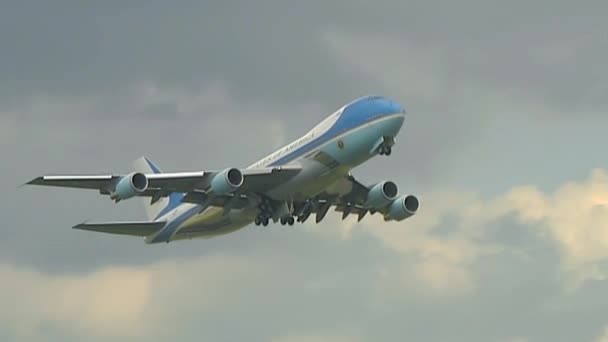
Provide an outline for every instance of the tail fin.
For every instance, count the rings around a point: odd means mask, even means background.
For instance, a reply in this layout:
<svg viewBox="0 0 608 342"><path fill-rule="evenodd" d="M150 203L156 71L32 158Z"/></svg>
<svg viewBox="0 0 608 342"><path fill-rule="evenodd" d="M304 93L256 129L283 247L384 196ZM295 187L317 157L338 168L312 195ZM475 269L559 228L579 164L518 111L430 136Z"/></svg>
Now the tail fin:
<svg viewBox="0 0 608 342"><path fill-rule="evenodd" d="M156 220L171 210L180 205L183 194L179 193L172 193L167 197L163 197L153 203L151 199L147 197L141 199L145 201L145 208L148 219L152 220ZM154 163L144 156L134 161L133 164L134 171L146 173L160 173L162 172Z"/></svg>

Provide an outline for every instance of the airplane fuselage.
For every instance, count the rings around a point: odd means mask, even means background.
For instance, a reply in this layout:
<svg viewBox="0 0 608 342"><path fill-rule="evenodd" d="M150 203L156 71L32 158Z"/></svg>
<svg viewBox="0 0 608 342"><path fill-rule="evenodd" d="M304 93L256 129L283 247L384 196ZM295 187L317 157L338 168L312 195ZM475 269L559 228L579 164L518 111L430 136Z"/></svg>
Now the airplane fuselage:
<svg viewBox="0 0 608 342"><path fill-rule="evenodd" d="M378 154L379 147L384 146L390 149L404 122L405 112L402 106L386 98L373 96L360 99L346 105L325 119L301 138L249 166L248 168L275 167L298 164L303 170L287 182L267 191L266 195L274 200L289 202L311 198L322 192L340 191L342 189L331 189L337 180L344 177L354 168ZM166 226L156 234L146 238L147 243L167 242L173 240L210 237L235 231L252 223L257 216L257 208L234 209L227 212L222 208L212 207L205 208L193 203L183 203L156 219L167 222Z"/></svg>

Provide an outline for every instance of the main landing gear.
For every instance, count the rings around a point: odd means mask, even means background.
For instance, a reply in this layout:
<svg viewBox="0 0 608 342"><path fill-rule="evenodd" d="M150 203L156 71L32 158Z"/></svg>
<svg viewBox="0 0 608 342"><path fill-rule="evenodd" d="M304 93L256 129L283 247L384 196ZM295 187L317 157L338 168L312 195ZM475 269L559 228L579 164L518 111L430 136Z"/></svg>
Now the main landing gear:
<svg viewBox="0 0 608 342"><path fill-rule="evenodd" d="M259 208L259 213L255 219L254 222L256 226L266 226L269 224L269 220L272 218L273 214L273 209L271 205L270 200L267 198L263 198L261 203L259 205L258 210Z"/></svg>
<svg viewBox="0 0 608 342"><path fill-rule="evenodd" d="M258 214L255 219L254 222L256 226L267 226L272 218L273 222L278 221L274 218L279 215L284 215L279 220L282 225L287 225L292 226L295 222L295 217L289 212L293 212L293 208L290 209L286 204L282 202L273 204L269 198L263 197L261 201L258 206Z"/></svg>
<svg viewBox="0 0 608 342"><path fill-rule="evenodd" d="M284 217L280 219L280 223L283 225L289 224L287 225L292 226L295 222L295 220L293 216L288 216L290 217Z"/></svg>
<svg viewBox="0 0 608 342"><path fill-rule="evenodd" d="M267 226L269 223L269 218L261 215L260 215L255 218L255 225L259 226L260 225Z"/></svg>
<svg viewBox="0 0 608 342"><path fill-rule="evenodd" d="M254 222L256 226L267 226L269 223L270 218L267 217L263 215L259 215L255 218ZM282 226L283 225L287 225L291 226L295 224L295 219L292 215L287 217L283 217L279 220Z"/></svg>

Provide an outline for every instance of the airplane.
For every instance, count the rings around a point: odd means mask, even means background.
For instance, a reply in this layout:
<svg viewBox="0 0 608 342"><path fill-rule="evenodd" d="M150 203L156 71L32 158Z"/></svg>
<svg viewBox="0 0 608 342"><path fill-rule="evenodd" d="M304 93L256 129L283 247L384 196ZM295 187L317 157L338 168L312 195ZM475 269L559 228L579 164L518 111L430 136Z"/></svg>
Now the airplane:
<svg viewBox="0 0 608 342"><path fill-rule="evenodd" d="M135 197L144 197L148 221L84 223L72 227L83 230L143 237L146 244L151 244L197 238L209 238L233 232L253 223L259 226L266 226L271 222L290 226L297 222L304 223L314 213L316 224L322 221L331 207L342 214L343 220L350 215L357 215L358 223L369 213L382 215L384 221L402 221L416 214L420 207L419 199L412 194L399 195L397 185L391 181L380 181L367 187L355 179L350 170L376 156L390 156L406 116L406 110L395 101L381 96L364 96L345 105L325 119L299 139L245 168L229 167L222 170L185 172L163 172L145 156L134 161L133 173L125 174L77 175L47 175L36 178L25 184L99 190L100 195L108 195L115 203Z"/></svg>

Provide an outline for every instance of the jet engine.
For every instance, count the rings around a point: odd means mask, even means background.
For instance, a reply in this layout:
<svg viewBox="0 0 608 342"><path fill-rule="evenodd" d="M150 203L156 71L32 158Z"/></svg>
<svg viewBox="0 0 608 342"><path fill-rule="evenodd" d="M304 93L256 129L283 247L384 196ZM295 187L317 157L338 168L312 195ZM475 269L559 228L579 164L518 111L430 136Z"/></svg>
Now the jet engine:
<svg viewBox="0 0 608 342"><path fill-rule="evenodd" d="M370 208L380 209L386 206L397 198L398 192L398 187L394 182L390 181L382 181L371 188L367 195L366 206Z"/></svg>
<svg viewBox="0 0 608 342"><path fill-rule="evenodd" d="M219 195L231 193L235 191L243 184L244 178L242 173L239 169L235 168L228 168L215 175L211 181L210 186L213 193Z"/></svg>
<svg viewBox="0 0 608 342"><path fill-rule="evenodd" d="M418 198L412 195L404 195L393 201L389 207L388 212L385 217L385 220L390 220L401 221L414 215L418 211L419 207L419 202Z"/></svg>
<svg viewBox="0 0 608 342"><path fill-rule="evenodd" d="M111 195L110 198L118 202L118 201L128 199L138 195L142 193L147 189L148 185L148 180L145 174L137 172L135 172L128 175L122 177L117 183L114 191Z"/></svg>

